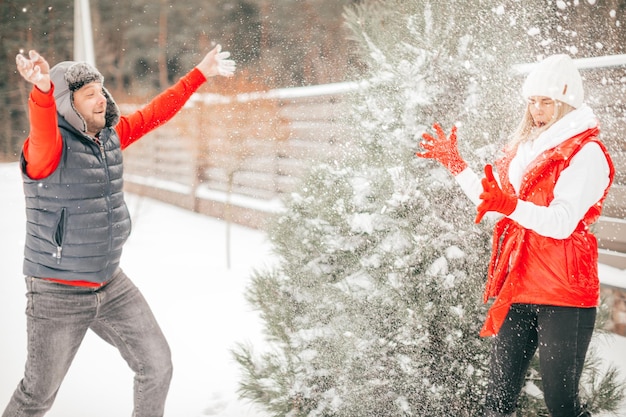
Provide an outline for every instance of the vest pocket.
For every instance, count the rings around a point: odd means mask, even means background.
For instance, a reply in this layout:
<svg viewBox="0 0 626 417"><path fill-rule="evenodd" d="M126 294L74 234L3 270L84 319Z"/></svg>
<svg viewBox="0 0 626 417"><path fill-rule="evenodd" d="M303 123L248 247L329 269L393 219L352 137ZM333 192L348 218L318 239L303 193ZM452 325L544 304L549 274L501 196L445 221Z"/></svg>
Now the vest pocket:
<svg viewBox="0 0 626 417"><path fill-rule="evenodd" d="M61 263L63 243L64 238L65 234L66 224L66 208L62 208L58 219L54 229L55 230L53 238L53 241L56 246L56 253L52 255L56 258L56 263L59 264Z"/></svg>

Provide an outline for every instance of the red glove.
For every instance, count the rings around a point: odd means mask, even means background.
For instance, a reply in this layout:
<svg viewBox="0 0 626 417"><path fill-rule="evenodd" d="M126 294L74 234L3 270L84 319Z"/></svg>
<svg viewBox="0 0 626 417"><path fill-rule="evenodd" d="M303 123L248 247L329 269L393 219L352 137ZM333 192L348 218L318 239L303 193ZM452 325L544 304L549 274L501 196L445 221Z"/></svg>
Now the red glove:
<svg viewBox="0 0 626 417"><path fill-rule="evenodd" d="M453 126L449 137L446 137L445 133L438 123L432 126L437 131L437 139L425 132L422 136L424 140L421 145L424 150L423 152L417 152L416 156L423 158L429 158L434 159L441 163L454 176L458 175L467 167L467 163L464 161L459 152L457 146L456 126Z"/></svg>
<svg viewBox="0 0 626 417"><path fill-rule="evenodd" d="M483 191L479 197L483 200L477 208L478 213L475 220L475 223L479 223L487 211L495 211L508 216L515 210L518 200L516 196L503 191L500 187L495 178L493 172L493 166L489 164L485 166L485 176L482 180Z"/></svg>

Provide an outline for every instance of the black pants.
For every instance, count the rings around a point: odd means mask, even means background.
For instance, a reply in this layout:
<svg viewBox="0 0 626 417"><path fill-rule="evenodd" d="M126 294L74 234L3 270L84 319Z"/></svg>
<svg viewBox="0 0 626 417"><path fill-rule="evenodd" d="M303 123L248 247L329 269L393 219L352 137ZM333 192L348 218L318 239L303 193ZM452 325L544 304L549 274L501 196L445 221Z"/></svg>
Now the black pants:
<svg viewBox="0 0 626 417"><path fill-rule="evenodd" d="M540 305L514 304L494 341L492 352L490 378L486 398L486 409L502 413L506 415L515 411L517 399L524 384L525 376L534 353L539 349L540 369L545 402L552 417L577 417L582 409L579 398L579 383L587 350L593 333L596 315L596 308L581 308Z"/></svg>

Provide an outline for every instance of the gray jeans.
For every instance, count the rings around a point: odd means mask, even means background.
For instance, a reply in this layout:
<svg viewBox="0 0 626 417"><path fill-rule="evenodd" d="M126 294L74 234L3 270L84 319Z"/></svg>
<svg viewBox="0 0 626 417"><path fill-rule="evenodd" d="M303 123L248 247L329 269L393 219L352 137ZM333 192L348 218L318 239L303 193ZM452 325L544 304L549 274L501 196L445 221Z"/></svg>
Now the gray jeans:
<svg viewBox="0 0 626 417"><path fill-rule="evenodd" d="M28 353L24 376L1 417L29 417L42 416L51 408L59 388L88 329L92 330L103 339L117 348L135 374L134 383L134 417L161 417L164 412L164 405L172 374L171 352L163 334L142 294L119 268L113 278L104 286L96 289L63 285L27 276L27 319Z"/></svg>

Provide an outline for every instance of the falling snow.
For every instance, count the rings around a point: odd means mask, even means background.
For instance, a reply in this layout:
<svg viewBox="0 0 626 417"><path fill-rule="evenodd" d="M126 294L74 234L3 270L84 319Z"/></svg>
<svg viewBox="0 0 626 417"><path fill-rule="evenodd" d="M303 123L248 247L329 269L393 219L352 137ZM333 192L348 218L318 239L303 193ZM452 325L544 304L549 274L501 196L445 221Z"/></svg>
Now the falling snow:
<svg viewBox="0 0 626 417"><path fill-rule="evenodd" d="M445 172L413 158L417 139L435 120L464 127L460 145L465 152L481 148L468 156L476 166L492 154L486 141L498 137L501 125L488 132L483 125L472 125L486 106L478 80L504 87L499 78L483 67L508 53L497 41L477 54L474 35L461 36L448 54L454 58L442 66L438 41L428 49L411 44L411 40L429 41L428 36L436 34L438 14L428 9L423 18L411 17L406 23L410 35L387 49L377 37L362 33L374 71L366 84L370 90L354 104L360 148L345 159L355 165L339 168L334 164L320 166L307 185L287 198L289 210L275 234L270 234L275 252L268 256L279 266L258 269L262 280L250 270L261 265L260 247L266 249L265 232L240 230L241 263L235 272L216 267L213 257L204 265L186 265L187 272L169 271L153 259L163 248L154 245L162 240L148 231L164 219L193 224L185 235L175 234L177 259L189 259L193 249L204 248L198 259L206 259L206 253L221 253L222 240L206 238L219 235L220 224L134 197L136 227L127 252L129 270L151 272L142 284L154 296L156 313L166 318L163 325L173 333L172 348L183 365L182 378L174 381L172 400L168 404L172 415L266 416L253 407L244 407L235 397L235 381L241 370L223 366L224 355L236 342L250 338L261 353L272 343L262 338L255 322L259 319L242 302L245 283L266 319L280 317L278 323L265 323L282 329L269 340L292 350L274 357L275 363L253 362L253 371L268 372L256 381L265 394L296 408L310 407L309 417L329 415L343 408L376 407L380 402L404 415L421 415L412 396L420 393L432 407L452 404L436 404L468 394L484 380L486 349L475 337L483 312L477 302L489 244L487 231L470 223L474 207L464 199ZM576 32L558 24L555 31L570 43L548 36L546 27L529 26L524 33L542 49L538 56L559 47L573 55L581 53ZM192 286L215 296L216 310L191 310L190 306L208 303L202 295L176 291L177 300L163 283L175 275L203 282ZM88 341L86 349L98 359L95 364L78 361L76 377L69 377L69 393L83 393L87 370L93 366L107 367L110 354ZM626 345L620 337L593 343L604 347L605 356L626 367L621 353ZM60 394L58 415L68 416L73 401L94 401L87 395ZM5 249L17 260L22 231L6 224L2 233L12 233ZM510 27L518 26L519 17L501 4L491 11ZM623 282L624 272L600 265L604 282ZM16 164L0 165L1 179L18 183ZM10 365L11 382L2 381L2 394L7 398L21 371ZM462 393L448 391L446 375L460 375ZM114 389L121 383L107 378L130 379L128 374L112 366L116 373L102 373ZM563 12L580 3L557 0L556 8ZM364 399L350 389L355 383L372 395ZM124 414L110 404L103 405L104 415ZM122 392L115 403L128 407L131 399ZM23 351L23 345L17 351L2 352L5 358L17 358ZM15 261L5 276L19 276ZM599 51L608 47L601 41L589 42ZM194 318L207 328L199 337ZM11 331L19 341L20 327L11 324ZM440 349L433 357L424 353L435 346ZM6 207L19 208L20 204L12 200ZM234 320L242 327L238 331L231 329ZM15 294L15 287L1 294ZM447 363L435 363L444 356Z"/></svg>

